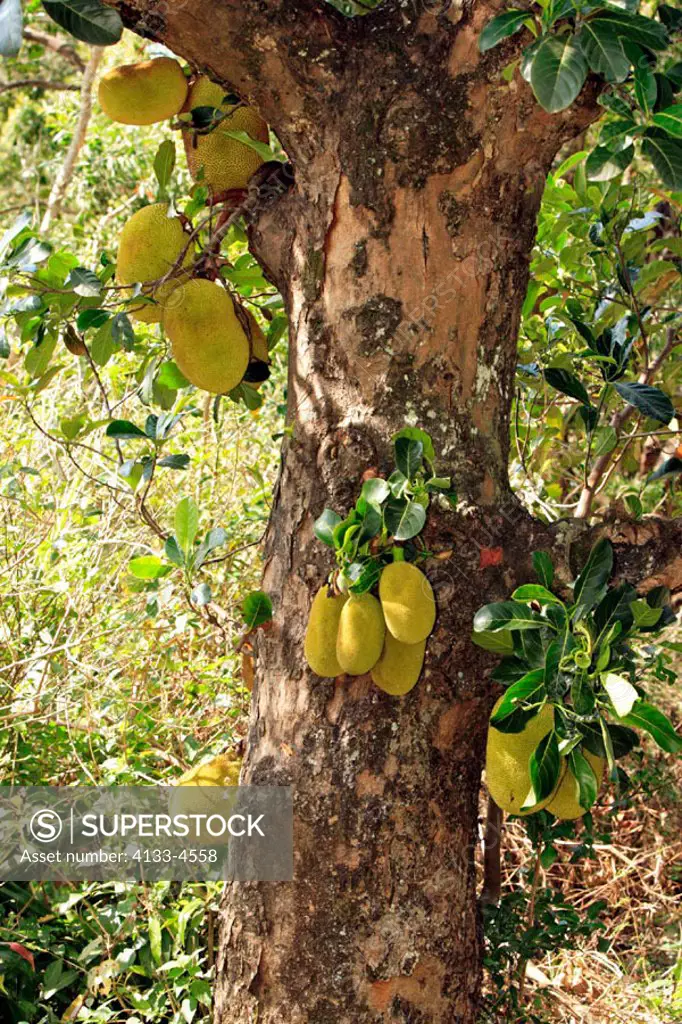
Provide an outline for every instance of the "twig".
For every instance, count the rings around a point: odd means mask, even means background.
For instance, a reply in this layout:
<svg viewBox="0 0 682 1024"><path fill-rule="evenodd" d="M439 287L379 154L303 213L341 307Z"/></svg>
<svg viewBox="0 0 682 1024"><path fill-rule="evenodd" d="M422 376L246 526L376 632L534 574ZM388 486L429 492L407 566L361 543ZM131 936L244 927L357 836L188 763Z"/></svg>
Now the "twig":
<svg viewBox="0 0 682 1024"><path fill-rule="evenodd" d="M56 53L72 64L81 72L85 70L85 64L73 46L61 36L40 32L32 28L24 28L24 39L42 45Z"/></svg>
<svg viewBox="0 0 682 1024"><path fill-rule="evenodd" d="M80 89L81 100L78 121L62 167L56 178L49 196L47 207L40 226L41 232L47 232L53 219L58 216L81 149L85 140L92 109L92 90L96 72L103 53L102 47L92 47L90 58L84 72Z"/></svg>
<svg viewBox="0 0 682 1024"><path fill-rule="evenodd" d="M0 83L0 93L22 88L39 88L47 90L62 91L71 91L78 92L80 88L78 85L47 80L35 79L19 79L15 81Z"/></svg>

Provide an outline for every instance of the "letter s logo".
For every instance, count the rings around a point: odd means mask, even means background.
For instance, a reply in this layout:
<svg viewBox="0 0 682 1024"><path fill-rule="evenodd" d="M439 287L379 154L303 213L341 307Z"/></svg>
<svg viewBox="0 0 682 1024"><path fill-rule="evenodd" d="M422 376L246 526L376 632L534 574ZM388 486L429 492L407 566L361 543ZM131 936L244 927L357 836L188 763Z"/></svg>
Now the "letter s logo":
<svg viewBox="0 0 682 1024"><path fill-rule="evenodd" d="M52 810L47 809L43 809L34 813L30 821L29 828L32 835L35 840L41 843L49 843L53 842L60 836L63 827L63 823L58 813Z"/></svg>

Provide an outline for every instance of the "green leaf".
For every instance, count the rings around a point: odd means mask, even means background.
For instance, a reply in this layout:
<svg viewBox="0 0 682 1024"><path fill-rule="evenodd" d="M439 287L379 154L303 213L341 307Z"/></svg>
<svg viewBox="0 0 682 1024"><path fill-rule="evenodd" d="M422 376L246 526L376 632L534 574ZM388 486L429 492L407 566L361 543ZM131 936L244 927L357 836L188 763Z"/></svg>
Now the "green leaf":
<svg viewBox="0 0 682 1024"><path fill-rule="evenodd" d="M526 21L533 19L529 11L511 9L499 15L489 21L480 34L478 42L480 52L485 52L495 47L503 40L513 35L521 29Z"/></svg>
<svg viewBox="0 0 682 1024"><path fill-rule="evenodd" d="M650 113L656 101L658 90L657 82L653 70L649 67L645 56L636 62L634 73L634 82L635 96L639 106L646 115Z"/></svg>
<svg viewBox="0 0 682 1024"><path fill-rule="evenodd" d="M649 733L660 748L669 753L682 753L682 739L678 736L669 720L660 710L641 700L636 703L631 712L620 720L622 724L637 729L641 729Z"/></svg>
<svg viewBox="0 0 682 1024"><path fill-rule="evenodd" d="M150 949L153 960L157 966L161 964L163 959L162 950L162 930L160 921L156 914L150 915L148 929L149 935Z"/></svg>
<svg viewBox="0 0 682 1024"><path fill-rule="evenodd" d="M316 538L326 545L333 548L335 546L334 531L338 525L342 520L340 515L327 507L314 523L314 534Z"/></svg>
<svg viewBox="0 0 682 1024"><path fill-rule="evenodd" d="M532 555L533 568L540 583L547 588L551 588L554 578L554 568L551 557L546 551L535 551Z"/></svg>
<svg viewBox="0 0 682 1024"><path fill-rule="evenodd" d="M544 669L536 669L529 672L507 689L490 719L490 724L497 728L518 711L532 710L530 717L535 717L539 710L538 705L542 704L545 696L544 685ZM523 721L516 730L507 728L501 731L508 732L521 731L527 722ZM532 704L532 709L520 708L522 704Z"/></svg>
<svg viewBox="0 0 682 1024"><path fill-rule="evenodd" d="M653 122L669 134L669 135L682 138L682 104L678 104L668 107L653 115Z"/></svg>
<svg viewBox="0 0 682 1024"><path fill-rule="evenodd" d="M124 420L113 420L107 427L105 432L106 436L117 439L137 439L141 438L148 440L147 436L144 431L131 422Z"/></svg>
<svg viewBox="0 0 682 1024"><path fill-rule="evenodd" d="M637 382L617 382L612 385L620 396L628 403L647 416L667 425L675 415L675 410L669 397L662 391L655 387Z"/></svg>
<svg viewBox="0 0 682 1024"><path fill-rule="evenodd" d="M187 556L192 550L198 529L199 517L199 511L197 505L191 497L185 497L179 501L176 507L174 520L175 530L175 537L180 548Z"/></svg>
<svg viewBox="0 0 682 1024"><path fill-rule="evenodd" d="M420 442L422 444L424 457L433 465L435 461L435 452L432 440L429 434L425 431L417 427L404 427L394 435L391 440L394 446L400 438L405 438Z"/></svg>
<svg viewBox="0 0 682 1024"><path fill-rule="evenodd" d="M584 405L589 406L590 402L589 394L582 383L575 375L568 371L557 367L550 367L544 371L544 375L547 382L551 386L562 393L568 396L576 399Z"/></svg>
<svg viewBox="0 0 682 1024"><path fill-rule="evenodd" d="M189 383L180 370L174 361L170 360L160 364L156 380L161 387L173 390L177 390L189 386Z"/></svg>
<svg viewBox="0 0 682 1024"><path fill-rule="evenodd" d="M189 455L185 454L170 454L158 459L157 466L179 470L183 470L188 468L190 461Z"/></svg>
<svg viewBox="0 0 682 1024"><path fill-rule="evenodd" d="M404 437L398 437L395 443L395 459L397 468L408 480L412 480L422 467L424 452L423 442Z"/></svg>
<svg viewBox="0 0 682 1024"><path fill-rule="evenodd" d="M144 580L152 580L162 578L172 571L172 567L165 563L155 556L141 556L131 560L129 564L129 570L134 577Z"/></svg>
<svg viewBox="0 0 682 1024"><path fill-rule="evenodd" d="M410 539L418 535L422 530L426 520L426 510L421 504L415 501L407 501L403 499L391 499L386 503L384 511L384 520L389 533L393 535L395 540L402 541Z"/></svg>
<svg viewBox="0 0 682 1024"><path fill-rule="evenodd" d="M598 74L602 74L608 82L622 82L627 78L630 68L630 60L625 54L619 38L612 25L608 22L603 22L597 17L584 23L576 39L586 58L591 70Z"/></svg>
<svg viewBox="0 0 682 1024"><path fill-rule="evenodd" d="M241 610L244 621L249 629L253 629L271 620L273 613L273 608L271 600L263 591L255 591L248 595L242 603Z"/></svg>
<svg viewBox="0 0 682 1024"><path fill-rule="evenodd" d="M525 604L513 601L505 601L488 604L479 609L474 617L473 626L475 632L496 632L503 629L515 630L538 629L546 625L546 621Z"/></svg>
<svg viewBox="0 0 682 1024"><path fill-rule="evenodd" d="M588 612L603 598L606 585L611 575L613 567L613 550L609 540L604 538L596 543L589 554L586 564L575 582L574 589L574 598L575 606L573 614L576 621Z"/></svg>
<svg viewBox="0 0 682 1024"><path fill-rule="evenodd" d="M636 151L631 143L623 147L598 146L590 152L585 164L585 172L589 181L609 181L618 176L631 164Z"/></svg>
<svg viewBox="0 0 682 1024"><path fill-rule="evenodd" d="M160 144L154 159L154 170L162 195L166 194L167 187L171 179L176 160L176 150L174 140L167 139Z"/></svg>
<svg viewBox="0 0 682 1024"><path fill-rule="evenodd" d="M540 742L531 755L529 763L531 782L531 790L524 802L521 809L528 809L551 795L555 788L559 779L560 767L560 757L556 733L553 729Z"/></svg>
<svg viewBox="0 0 682 1024"><path fill-rule="evenodd" d="M372 478L364 482L361 493L361 496L366 502L379 508L391 493L389 485L387 481L381 478Z"/></svg>
<svg viewBox="0 0 682 1024"><path fill-rule="evenodd" d="M252 138L246 131L226 129L222 123L216 130L217 134L226 136L240 142L249 148L254 150L265 161L271 161L277 159L276 155L268 145Z"/></svg>
<svg viewBox="0 0 682 1024"><path fill-rule="evenodd" d="M606 11L602 10L598 14L598 19L601 25L609 27L618 38L628 39L637 44L652 50L664 50L668 44L667 32L663 26L652 19L631 12L610 10Z"/></svg>
<svg viewBox="0 0 682 1024"><path fill-rule="evenodd" d="M663 607L652 607L645 599L638 599L631 602L630 606L633 616L635 625L639 628L649 628L655 626L658 622L663 612Z"/></svg>
<svg viewBox="0 0 682 1024"><path fill-rule="evenodd" d="M512 600L524 602L537 601L541 603L562 604L561 600L545 587L538 584L525 584L515 589L511 596Z"/></svg>
<svg viewBox="0 0 682 1024"><path fill-rule="evenodd" d="M569 35L545 35L541 41L534 54L530 68L530 83L537 100L546 111L554 113L569 107L577 97L587 76L588 66L581 49L577 46L573 37Z"/></svg>
<svg viewBox="0 0 682 1024"><path fill-rule="evenodd" d="M171 536L166 541L164 547L164 551L168 559L176 565L180 567L185 567L185 557L179 547L175 537Z"/></svg>
<svg viewBox="0 0 682 1024"><path fill-rule="evenodd" d="M497 632L483 632L473 633L471 639L476 645L489 652L500 655L511 655L514 650L513 638L510 631L506 630L502 630Z"/></svg>
<svg viewBox="0 0 682 1024"><path fill-rule="evenodd" d="M682 142L672 138L664 132L657 128L647 129L642 142L642 152L650 160L664 184L671 189L682 189Z"/></svg>
<svg viewBox="0 0 682 1024"><path fill-rule="evenodd" d="M111 322L111 336L114 343L122 345L126 351L133 351L135 340L135 333L131 322L127 314L123 312L119 312L113 318Z"/></svg>
<svg viewBox="0 0 682 1024"><path fill-rule="evenodd" d="M43 0L43 6L49 17L78 40L97 46L107 46L117 44L122 36L123 26L119 13L110 7L105 6L98 0Z"/></svg>
<svg viewBox="0 0 682 1024"><path fill-rule="evenodd" d="M672 456L664 461L653 473L649 475L646 482L649 483L662 478L674 476L682 472L682 459L676 456Z"/></svg>
<svg viewBox="0 0 682 1024"><path fill-rule="evenodd" d="M578 784L579 795L578 800L580 807L587 812L595 803L598 793L598 782L590 763L577 747L569 752L567 770L571 771Z"/></svg>
<svg viewBox="0 0 682 1024"><path fill-rule="evenodd" d="M83 331L93 328L99 328L110 319L110 313L105 310L99 309L88 309L82 311L77 318L76 325L79 331Z"/></svg>
<svg viewBox="0 0 682 1024"><path fill-rule="evenodd" d="M65 282L65 287L70 288L78 295L89 298L95 297L99 297L102 289L102 283L96 274L86 268L80 267L75 267L69 274Z"/></svg>
<svg viewBox="0 0 682 1024"><path fill-rule="evenodd" d="M604 673L601 677L601 682L618 717L623 718L629 714L634 704L639 698L639 694L629 681L616 673Z"/></svg>

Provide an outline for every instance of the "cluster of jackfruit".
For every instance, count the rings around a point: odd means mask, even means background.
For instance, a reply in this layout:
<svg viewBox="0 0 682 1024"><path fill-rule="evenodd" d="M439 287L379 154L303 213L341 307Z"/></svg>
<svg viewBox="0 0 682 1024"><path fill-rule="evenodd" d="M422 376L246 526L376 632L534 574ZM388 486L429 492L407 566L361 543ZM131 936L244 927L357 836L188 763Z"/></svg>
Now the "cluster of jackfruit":
<svg viewBox="0 0 682 1024"><path fill-rule="evenodd" d="M222 754L189 770L177 780L171 792L169 802L169 810L172 816L184 814L218 814L227 817L234 807L237 799L236 791L225 792L225 787L236 787L239 782L242 759L235 754ZM212 836L204 829L199 836L201 840L212 845L223 845L229 840L227 835L217 838Z"/></svg>
<svg viewBox="0 0 682 1024"><path fill-rule="evenodd" d="M171 342L173 357L186 379L200 389L217 394L230 392L241 383L251 362L269 363L267 342L253 315L236 304L224 287L210 280L193 276L196 254L192 230L162 202L139 209L125 224L120 238L117 265L117 281L132 300L128 311L136 320L148 323L161 322ZM253 109L240 103L223 103L224 89L202 76L190 84L177 60L163 57L116 68L103 76L98 87L101 106L112 119L125 124L150 125L202 106L215 107L227 115L211 133L195 137L191 129L183 130L190 172L216 194L243 188L264 160L254 149L227 133L241 132L260 142L268 142L268 126ZM250 378L262 379L262 373L249 374Z"/></svg>
<svg viewBox="0 0 682 1024"><path fill-rule="evenodd" d="M311 670L321 677L358 676L369 672L376 686L392 696L404 696L416 685L422 670L426 641L434 626L436 615L435 599L428 578L414 565L404 561L396 561L384 567L379 582L379 598L368 592L360 594L338 594L325 584L314 597L305 638L305 656Z"/></svg>
<svg viewBox="0 0 682 1024"><path fill-rule="evenodd" d="M269 142L269 131L266 123L254 109L238 101L229 102L223 88L203 75L190 83L178 61L169 57L162 57L117 67L101 77L98 93L100 104L111 120L130 125L150 125L202 107L213 107L224 115L213 131L196 136L190 128L183 131L190 173L196 178L202 175L202 180L215 194L235 189L245 189L251 176L264 161L256 150L231 134L242 132L262 143Z"/></svg>
<svg viewBox="0 0 682 1024"><path fill-rule="evenodd" d="M560 819L571 820L583 816L587 811L579 804L579 788L577 780L570 769L566 758L562 758L558 781L552 793L543 800L530 807L522 808L532 787L530 768L530 757L539 743L554 728L554 711L550 705L545 704L536 716L531 719L519 733L504 733L490 725L488 732L486 758L486 781L489 794L498 806L507 813L524 816L545 809ZM598 784L602 781L606 764L605 759L584 750L584 754L594 773ZM493 714L501 702L501 698L494 707Z"/></svg>

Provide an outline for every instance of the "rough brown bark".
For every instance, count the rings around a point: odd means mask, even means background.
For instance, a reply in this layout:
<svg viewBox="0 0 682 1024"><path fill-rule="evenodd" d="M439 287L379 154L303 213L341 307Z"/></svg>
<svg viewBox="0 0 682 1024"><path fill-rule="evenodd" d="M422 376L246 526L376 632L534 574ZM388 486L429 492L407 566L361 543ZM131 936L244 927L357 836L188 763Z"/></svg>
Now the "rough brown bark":
<svg viewBox="0 0 682 1024"><path fill-rule="evenodd" d="M489 658L469 643L472 616L478 605L506 595L526 563L516 538L520 514L508 492L506 465L518 321L543 183L558 148L597 115L590 88L575 109L554 118L542 112L518 76L508 85L499 72L519 48L516 40L481 59L476 40L496 2L401 4L392 0L370 17L349 22L312 0L195 0L191 4L138 0L117 4L131 28L156 38L256 103L278 133L295 168L295 186L272 207L260 210L251 229L254 250L284 294L290 318L289 420L291 425L267 541L264 586L275 602L275 624L258 642L258 664L244 779L294 786L296 879L292 884L231 885L224 898L217 970L217 1024L474 1023L479 983L479 938L473 865L481 755L492 694L486 680ZM431 431L443 474L451 474L461 497L458 513L434 507L425 539L429 549L453 551L448 559L427 564L440 608L423 678L407 699L395 700L374 689L367 679L324 681L311 676L302 659L302 639L312 596L331 568L328 554L313 537L312 522L327 504L343 512L355 498L365 469L388 470L391 435L408 421Z"/></svg>

